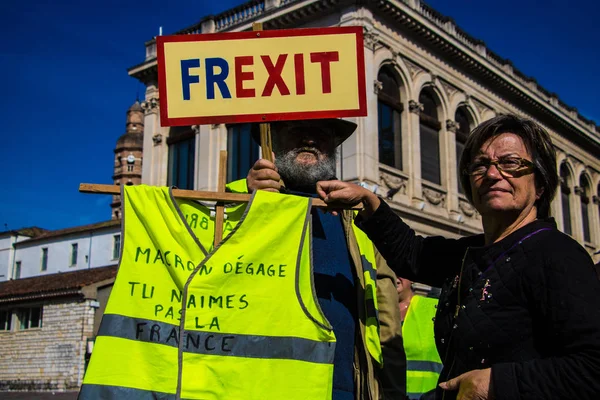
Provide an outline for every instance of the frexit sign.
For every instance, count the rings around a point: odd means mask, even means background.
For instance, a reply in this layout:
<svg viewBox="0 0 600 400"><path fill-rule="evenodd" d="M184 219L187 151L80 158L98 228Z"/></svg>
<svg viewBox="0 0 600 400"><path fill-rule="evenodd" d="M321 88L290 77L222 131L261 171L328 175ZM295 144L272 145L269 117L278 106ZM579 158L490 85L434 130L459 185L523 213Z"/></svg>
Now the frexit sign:
<svg viewBox="0 0 600 400"><path fill-rule="evenodd" d="M161 126L241 122L264 122L280 120L366 116L365 75L362 26L326 28L260 31L190 35L157 36L157 45L161 118Z"/></svg>

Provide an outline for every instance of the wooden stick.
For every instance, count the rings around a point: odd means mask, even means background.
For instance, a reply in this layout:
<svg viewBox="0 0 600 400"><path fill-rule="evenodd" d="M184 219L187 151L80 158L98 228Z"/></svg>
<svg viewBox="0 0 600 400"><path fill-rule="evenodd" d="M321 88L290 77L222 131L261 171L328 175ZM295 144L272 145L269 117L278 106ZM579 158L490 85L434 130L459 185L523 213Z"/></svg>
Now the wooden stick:
<svg viewBox="0 0 600 400"><path fill-rule="evenodd" d="M250 201L252 195L248 194L223 192L198 191L177 189L173 189L172 193L177 198L182 198L194 200L201 200L223 202L236 202L241 203ZM121 195L121 186L115 185L81 183L78 190L82 193L102 194ZM312 198L312 207L327 208L330 207L322 200L318 198ZM351 209L360 210L364 207L360 204L352 207L345 205L336 206L336 208L343 209Z"/></svg>
<svg viewBox="0 0 600 400"><path fill-rule="evenodd" d="M216 247L220 243L222 239L224 218L224 207L222 203L217 203L215 213L216 211L215 220L214 247ZM218 192L225 192L226 179L227 173L227 151L220 151L219 165L218 180Z"/></svg>

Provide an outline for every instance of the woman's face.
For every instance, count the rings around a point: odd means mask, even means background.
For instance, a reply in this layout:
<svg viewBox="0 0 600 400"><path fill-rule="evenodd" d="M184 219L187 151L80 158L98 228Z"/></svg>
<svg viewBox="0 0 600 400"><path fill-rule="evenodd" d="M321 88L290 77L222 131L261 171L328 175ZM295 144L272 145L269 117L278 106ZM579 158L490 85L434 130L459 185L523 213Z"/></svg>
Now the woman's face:
<svg viewBox="0 0 600 400"><path fill-rule="evenodd" d="M484 216L502 213L520 214L523 210L531 208L540 195L536 189L534 173L530 170L525 173L507 174L502 174L495 165L490 165L485 173L470 177L474 207ZM511 133L504 133L488 139L473 157L472 163L492 161L508 157L521 158L532 162L531 157L523 141L518 135Z"/></svg>

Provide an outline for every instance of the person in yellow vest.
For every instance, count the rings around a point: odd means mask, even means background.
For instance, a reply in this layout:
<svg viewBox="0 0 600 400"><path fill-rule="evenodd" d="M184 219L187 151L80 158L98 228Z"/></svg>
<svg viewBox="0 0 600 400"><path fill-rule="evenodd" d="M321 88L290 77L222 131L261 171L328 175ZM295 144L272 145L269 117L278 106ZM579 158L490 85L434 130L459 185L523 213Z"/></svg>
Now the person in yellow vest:
<svg viewBox="0 0 600 400"><path fill-rule="evenodd" d="M435 397L435 390L442 367L442 363L438 354L434 338L433 322L435 317L438 299L420 296L415 294L410 280L398 277L397 282L398 303L402 321L402 332L407 361L407 394L410 400L426 399Z"/></svg>
<svg viewBox="0 0 600 400"><path fill-rule="evenodd" d="M223 240L213 249L214 225L210 210L200 203L174 197L170 188L140 185L123 187L123 245L118 274L107 305L78 399L150 399L255 400L404 399L405 380L396 373L406 368L393 275L364 234L352 225L352 212L336 220L311 209L309 198L255 190L250 204L228 207ZM335 130L332 141L340 142L352 132ZM229 185L231 191L253 187L244 181ZM318 153L327 147L313 143L311 149Z"/></svg>
<svg viewBox="0 0 600 400"><path fill-rule="evenodd" d="M312 238L314 285L319 304L325 316L332 326L336 337L332 400L391 399L405 399L406 393L405 371L406 365L395 285L395 276L371 243L353 223L353 212L348 210L334 216L322 210L312 209ZM339 119L276 122L271 124L275 163L262 159L257 161L249 172L246 180L238 181L228 187L233 191L254 193L258 190L289 193L309 197L316 197L316 183L321 180L335 179L336 165L336 148L354 132L357 124ZM258 127L253 128L253 137L258 141ZM375 301L375 310L368 300L372 297ZM376 283L376 295L370 292ZM280 185L280 179L284 182L285 188Z"/></svg>
<svg viewBox="0 0 600 400"><path fill-rule="evenodd" d="M123 246L118 273L105 310L79 396L80 400L160 399L233 400L331 400L336 339L329 321L323 316L313 292L311 256L309 241L311 199L266 192L255 193L234 228L215 248L211 248L214 226L209 228L210 210L196 202L173 197L172 188L140 185L123 187Z"/></svg>

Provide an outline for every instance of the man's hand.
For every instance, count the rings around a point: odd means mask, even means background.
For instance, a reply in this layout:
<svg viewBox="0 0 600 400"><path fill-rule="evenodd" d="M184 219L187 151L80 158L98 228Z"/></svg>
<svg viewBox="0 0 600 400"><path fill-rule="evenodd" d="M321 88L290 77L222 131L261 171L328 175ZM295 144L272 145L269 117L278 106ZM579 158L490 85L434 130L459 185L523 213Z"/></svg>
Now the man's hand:
<svg viewBox="0 0 600 400"><path fill-rule="evenodd" d="M457 400L493 400L493 394L490 390L491 374L491 368L486 368L488 369L475 370L462 374L457 377L441 383L438 385L445 390L458 390Z"/></svg>
<svg viewBox="0 0 600 400"><path fill-rule="evenodd" d="M250 170L247 176L247 184L249 193L253 193L256 190L264 190L274 192L279 192L281 186L280 181L281 179L276 167L272 162L264 159L259 159Z"/></svg>
<svg viewBox="0 0 600 400"><path fill-rule="evenodd" d="M334 205L337 203L352 205L356 205L362 202L364 209L360 212L366 217L370 216L380 205L380 200L374 193L362 187L352 183L335 180L330 181L321 181L317 183L317 193L326 203Z"/></svg>

